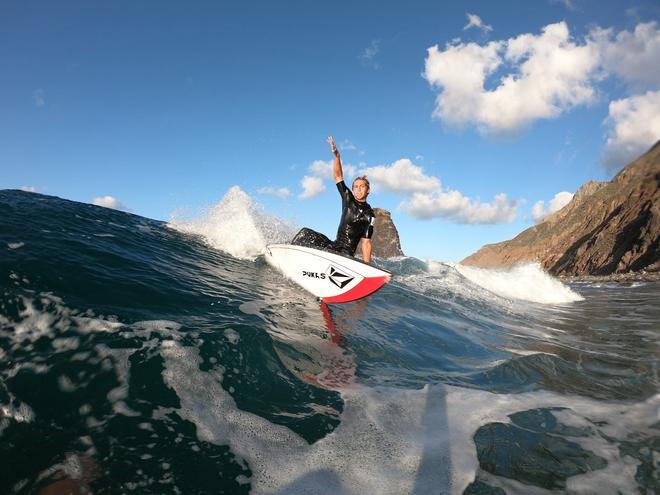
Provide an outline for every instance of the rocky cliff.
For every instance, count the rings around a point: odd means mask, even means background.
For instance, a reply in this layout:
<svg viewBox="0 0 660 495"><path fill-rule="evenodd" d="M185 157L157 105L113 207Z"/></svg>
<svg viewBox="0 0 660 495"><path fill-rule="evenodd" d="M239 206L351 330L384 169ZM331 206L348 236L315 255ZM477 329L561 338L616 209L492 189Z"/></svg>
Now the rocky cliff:
<svg viewBox="0 0 660 495"><path fill-rule="evenodd" d="M602 275L642 271L660 272L660 140L645 154L627 166L610 182L588 182L579 189L569 204L540 223L524 231L512 240L483 246L479 251L461 261L462 264L486 267L507 266L523 262L538 262L552 274L569 276Z"/></svg>
<svg viewBox="0 0 660 495"><path fill-rule="evenodd" d="M378 208L373 208L376 218L376 222L374 228L374 234L372 240L372 255L378 257L385 257L403 256L404 254L401 248L398 232L391 218L391 214L386 210ZM361 245L358 245L356 252L361 254Z"/></svg>

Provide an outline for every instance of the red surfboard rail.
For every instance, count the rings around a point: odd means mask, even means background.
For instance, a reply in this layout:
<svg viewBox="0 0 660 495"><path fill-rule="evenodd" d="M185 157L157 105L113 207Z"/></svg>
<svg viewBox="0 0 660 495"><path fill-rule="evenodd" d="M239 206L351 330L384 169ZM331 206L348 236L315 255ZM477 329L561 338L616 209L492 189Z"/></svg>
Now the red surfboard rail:
<svg viewBox="0 0 660 495"><path fill-rule="evenodd" d="M383 276L381 277L369 277L365 278L348 292L335 296L323 298L323 302L328 303L341 303L348 302L360 299L369 295L377 290L390 280L390 276Z"/></svg>

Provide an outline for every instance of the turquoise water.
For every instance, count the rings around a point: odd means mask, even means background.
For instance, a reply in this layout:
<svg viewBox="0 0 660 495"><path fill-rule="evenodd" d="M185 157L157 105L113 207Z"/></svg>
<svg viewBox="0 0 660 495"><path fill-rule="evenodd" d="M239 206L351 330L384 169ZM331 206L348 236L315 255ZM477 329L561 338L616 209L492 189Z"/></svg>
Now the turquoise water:
<svg viewBox="0 0 660 495"><path fill-rule="evenodd" d="M409 258L375 261L396 274L393 281L367 300L326 307L288 282L258 255L262 243L284 241L290 233L285 224L266 218L248 206L239 212L241 231L228 225L223 203L197 221L166 224L122 212L20 191L0 191L0 493L347 493L465 493L469 494L536 493L656 493L659 489L660 428L658 382L660 284L559 283L532 265L501 273ZM236 194L224 201L245 201Z"/></svg>

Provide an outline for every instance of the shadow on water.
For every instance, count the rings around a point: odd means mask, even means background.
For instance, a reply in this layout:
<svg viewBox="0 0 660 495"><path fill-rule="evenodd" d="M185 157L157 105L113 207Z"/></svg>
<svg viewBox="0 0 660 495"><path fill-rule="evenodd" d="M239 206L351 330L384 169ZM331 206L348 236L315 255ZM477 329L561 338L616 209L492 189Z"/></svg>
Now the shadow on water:
<svg viewBox="0 0 660 495"><path fill-rule="evenodd" d="M419 466L412 492L413 495L425 495L431 493L450 493L451 481L451 453L449 441L449 428L447 415L446 392L444 387L440 386L429 387L426 397L426 405L421 423L423 431L437 434L424 434L422 452Z"/></svg>
<svg viewBox="0 0 660 495"><path fill-rule="evenodd" d="M451 479L451 453L449 441L449 428L447 415L446 390L443 385L425 386L425 404L419 420L420 430L419 440L421 444L421 451L419 457L419 463L410 493L414 495L423 495L431 493L445 494L450 493ZM334 342L340 345L344 342L342 333L350 331L347 321L356 322L362 319L368 304L368 299L363 299L350 306L342 315L342 323L338 325L332 315L331 309L325 304L321 302L321 309L325 317L326 327Z"/></svg>

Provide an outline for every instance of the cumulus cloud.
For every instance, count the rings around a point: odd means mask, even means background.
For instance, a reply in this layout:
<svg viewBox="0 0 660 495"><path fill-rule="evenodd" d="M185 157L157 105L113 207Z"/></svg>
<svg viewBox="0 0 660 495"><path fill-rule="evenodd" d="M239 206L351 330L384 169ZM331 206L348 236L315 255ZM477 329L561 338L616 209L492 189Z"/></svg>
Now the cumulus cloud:
<svg viewBox="0 0 660 495"><path fill-rule="evenodd" d="M360 173L366 173L372 184L373 188L404 195L405 199L401 203L399 208L407 214L418 219L445 218L458 223L483 224L489 224L511 222L516 218L518 206L524 202L509 200L506 194L498 194L491 203L483 203L479 200L472 200L458 191L444 189L439 178L425 173L422 167L416 165L408 159L404 158L396 161L389 165L382 165L363 169Z"/></svg>
<svg viewBox="0 0 660 495"><path fill-rule="evenodd" d="M334 179L333 168L333 160L324 161L322 160L315 160L310 165L308 169L311 174L322 179ZM350 164L342 164L342 168L344 173L345 178L352 177L356 175L356 167Z"/></svg>
<svg viewBox="0 0 660 495"><path fill-rule="evenodd" d="M545 201L541 200L536 202L533 206L532 211L532 216L535 222L542 222L547 216L559 210L565 206L570 202L574 195L573 193L563 191L556 194L546 207Z"/></svg>
<svg viewBox="0 0 660 495"><path fill-rule="evenodd" d="M314 160L310 165L308 169L310 173L320 178L329 179L333 178L333 161Z"/></svg>
<svg viewBox="0 0 660 495"><path fill-rule="evenodd" d="M298 196L302 199L307 199L312 198L318 196L321 192L325 190L325 186L322 179L318 177L310 176L304 176L300 182L303 188L303 192Z"/></svg>
<svg viewBox="0 0 660 495"><path fill-rule="evenodd" d="M380 39L374 39L368 47L359 55L359 59L363 65L371 67L375 69L379 69L379 64L375 57L379 53Z"/></svg>
<svg viewBox="0 0 660 495"><path fill-rule="evenodd" d="M272 195L284 199L288 198L290 196L290 192L288 188L284 187L279 188L275 188L270 186L265 186L257 190L257 193L261 194Z"/></svg>
<svg viewBox="0 0 660 495"><path fill-rule="evenodd" d="M309 175L306 175L301 179L300 183L303 188L303 192L298 197L302 199L308 199L318 196L326 187L323 181L330 180L334 183L333 164L333 159L329 160L315 160L309 165L308 169ZM356 175L356 168L354 165L342 163L342 167L345 181L350 182Z"/></svg>
<svg viewBox="0 0 660 495"><path fill-rule="evenodd" d="M482 133L516 133L538 120L556 118L573 108L593 103L598 95L598 84L611 75L624 82L631 94L609 104L608 137L602 153L602 163L610 171L615 171L646 150L660 138L658 119L658 91L660 83L660 29L657 22L638 23L632 31L595 28L580 42L573 39L565 22L545 26L540 34L522 34L516 37L482 44L468 43L454 40L441 49L436 45L427 50L424 76L432 87L438 91L433 116L448 124L457 126L474 125ZM568 9L575 8L571 1L563 1ZM478 23L471 19L466 29Z"/></svg>
<svg viewBox="0 0 660 495"><path fill-rule="evenodd" d="M520 200L509 200L506 194L502 193L495 196L492 203L483 203L478 200L473 200L463 195L459 191L452 190L448 191L439 191L432 193L415 193L400 205L403 211L418 219L429 219L437 217L443 217L459 223L476 224L494 224L511 222L516 218L518 207L524 202Z"/></svg>
<svg viewBox="0 0 660 495"><path fill-rule="evenodd" d="M390 165L384 165L367 168L362 171L376 187L381 187L385 190L396 193L431 192L440 188L441 186L440 180L436 177L426 175L421 167L414 165L409 159L405 158L396 161Z"/></svg>
<svg viewBox="0 0 660 495"><path fill-rule="evenodd" d="M359 175L366 174L374 191L381 190L405 196L399 207L409 215L417 219L446 218L457 223L488 224L511 222L517 215L518 208L525 200L509 200L506 194L498 194L491 203L486 203L463 196L460 192L452 190L444 190L439 178L425 173L424 169L407 158L402 158L390 164L363 168L359 171ZM332 161L316 160L309 165L310 174L302 178L300 183L304 191L298 196L302 199L313 198L325 190L324 180L332 179ZM354 176L356 171L354 166L344 166L345 176Z"/></svg>
<svg viewBox="0 0 660 495"><path fill-rule="evenodd" d="M25 186L21 186L20 190L26 192L36 192L36 188L33 186L27 186L23 185Z"/></svg>
<svg viewBox="0 0 660 495"><path fill-rule="evenodd" d="M114 197L109 195L105 195L107 196L97 197L93 198L92 204L103 207L124 211L129 211L129 209Z"/></svg>
<svg viewBox="0 0 660 495"><path fill-rule="evenodd" d="M436 45L427 50L424 76L431 85L439 91L433 116L453 125L475 124L482 132L509 133L518 131L536 120L554 118L573 107L594 102L596 93L593 84L598 61L597 48L591 44L579 45L573 41L566 22L546 25L540 35L524 34L507 40L490 42L482 46L474 43L451 42L442 50ZM486 89L487 78L500 69L510 69L499 80L495 89Z"/></svg>
<svg viewBox="0 0 660 495"><path fill-rule="evenodd" d="M590 31L589 41L597 50L600 55L603 70L609 74L614 74L636 89L655 89L660 83L660 33L657 22L649 22L647 23L638 23L633 32L623 31L615 34L613 29L596 28Z"/></svg>
<svg viewBox="0 0 660 495"><path fill-rule="evenodd" d="M605 122L609 129L609 135L603 151L602 162L606 169L611 172L618 170L637 157L648 150L652 145L660 139L660 90L656 91L649 91L645 94L613 101L609 104L609 114Z"/></svg>
<svg viewBox="0 0 660 495"><path fill-rule="evenodd" d="M484 32L488 32L493 30L492 26L485 24L479 16L474 14L466 13L469 22L463 28L463 30L467 30L474 27L479 29Z"/></svg>

